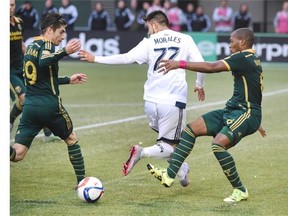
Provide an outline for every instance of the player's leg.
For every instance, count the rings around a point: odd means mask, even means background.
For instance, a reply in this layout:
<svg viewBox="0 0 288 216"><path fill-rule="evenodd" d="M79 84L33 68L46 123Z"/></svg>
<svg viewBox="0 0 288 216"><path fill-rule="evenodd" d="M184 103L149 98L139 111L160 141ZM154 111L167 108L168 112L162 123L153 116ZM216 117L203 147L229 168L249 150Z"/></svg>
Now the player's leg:
<svg viewBox="0 0 288 216"><path fill-rule="evenodd" d="M74 131L73 131L65 141L67 145L68 151L69 159L74 169L77 180L77 184L78 183L83 179L85 178L85 168L84 159L82 153L81 148L78 142L77 137Z"/></svg>
<svg viewBox="0 0 288 216"><path fill-rule="evenodd" d="M25 156L28 151L28 147L27 147L24 145L17 143L16 143L12 146L14 147L10 146L10 161L17 162L23 160Z"/></svg>
<svg viewBox="0 0 288 216"><path fill-rule="evenodd" d="M166 187L171 187L174 182L176 176L183 163L193 149L197 136L209 135L213 136L217 133L215 131L222 129L217 128L219 124L219 120L222 120L222 110L217 110L210 112L197 119L191 123L186 125L186 128L182 131L181 135L181 139L175 150L168 168L163 170L161 170L151 164L146 165L150 171L156 178L160 180L162 185ZM208 125L210 125L211 129L207 130L207 122L209 122ZM213 122L217 122L214 125Z"/></svg>
<svg viewBox="0 0 288 216"><path fill-rule="evenodd" d="M127 161L123 165L122 169L124 175L128 175L133 168L140 159L145 158L163 159L167 160L171 158L171 156L174 151L173 145L176 145L179 141L180 134L181 130L181 124L183 117L186 113L178 108L174 106L164 105L153 103L145 100L145 105L144 109L149 123L149 127L158 133L158 138L156 144L148 147L142 147L135 145L130 148L130 155Z"/></svg>
<svg viewBox="0 0 288 216"><path fill-rule="evenodd" d="M23 110L23 112L22 117L18 126L15 138L15 144L12 146L10 146L10 161L14 161L15 162L23 160L33 140L42 128L42 125L38 123L36 119L37 119L36 113L33 106L26 106Z"/></svg>
<svg viewBox="0 0 288 216"><path fill-rule="evenodd" d="M82 153L81 148L77 139L75 132L73 132L73 126L72 121L68 113L60 103L60 111L58 107L42 107L46 115L42 115L42 120L43 124L47 126L51 130L53 134L59 137L66 142L67 146L68 153L69 159L73 167L76 177L78 184L85 176L85 168L84 159Z"/></svg>
<svg viewBox="0 0 288 216"><path fill-rule="evenodd" d="M260 124L260 118L255 117L239 111L235 111L231 113L225 113L224 119L228 119L231 121L227 121L227 126L224 126L222 129L213 140L212 147L213 152L221 167L223 172L234 189L232 195L223 200L229 203L237 202L248 198L248 192L242 183L239 176L234 159L230 153L227 150L237 144L243 137L253 133L259 128Z"/></svg>
<svg viewBox="0 0 288 216"><path fill-rule="evenodd" d="M13 126L16 119L22 112L22 108L24 101L26 88L22 77L19 77L19 75L13 73L11 74L10 75L10 97L12 101L15 101L10 112L10 133L12 132Z"/></svg>

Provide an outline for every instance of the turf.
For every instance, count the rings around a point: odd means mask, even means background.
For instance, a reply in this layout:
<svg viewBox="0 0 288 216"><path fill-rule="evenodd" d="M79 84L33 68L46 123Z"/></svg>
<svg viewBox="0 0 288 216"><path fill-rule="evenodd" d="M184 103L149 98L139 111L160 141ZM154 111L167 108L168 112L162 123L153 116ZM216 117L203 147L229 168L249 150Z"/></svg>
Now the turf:
<svg viewBox="0 0 288 216"><path fill-rule="evenodd" d="M263 138L257 133L245 138L235 147L230 150L236 162L241 179L249 190L250 196L248 200L235 205L227 205L221 200L232 193L232 188L224 176L218 163L211 152L211 137L199 137L193 151L187 159L191 169L190 176L192 182L189 187L183 189L177 181L171 188L164 188L147 172L146 165L149 162L166 168L167 162L159 160L144 159L139 162L128 176L124 177L121 170L122 164L127 159L130 145L139 143L143 146L148 146L154 143L157 135L148 127L143 108L143 85L146 79L146 66L133 65L123 66L112 66L70 62L61 62L60 67L62 76L78 72L82 72L88 74L88 83L81 85L61 86L61 93L64 105L71 116L85 159L87 176L96 176L103 182L105 189L104 197L97 204L88 204L81 202L73 188L75 184L75 177L67 155L67 148L64 142L60 141L49 143L43 142L41 136L35 139L25 159L18 163L10 163L10 215L24 216L79 215L119 215L123 216L134 215L184 215L242 215L287 215L288 210L287 167L288 162L287 137L288 120L287 116L288 94L288 77L287 64L264 64L264 78L263 119L262 124L267 132L267 137ZM193 92L195 74L187 71L187 78L189 85L189 97L187 121L193 120L203 113L216 108L222 108L225 102L232 95L232 76L228 73L206 75L205 83L206 97L206 102L197 102L196 96Z"/></svg>

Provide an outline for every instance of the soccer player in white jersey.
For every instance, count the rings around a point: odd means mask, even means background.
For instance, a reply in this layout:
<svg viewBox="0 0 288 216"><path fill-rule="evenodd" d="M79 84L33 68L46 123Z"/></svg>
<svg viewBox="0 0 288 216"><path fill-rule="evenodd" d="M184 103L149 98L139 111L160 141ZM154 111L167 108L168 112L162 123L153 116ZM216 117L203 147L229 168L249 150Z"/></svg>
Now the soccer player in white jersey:
<svg viewBox="0 0 288 216"><path fill-rule="evenodd" d="M181 133L185 125L186 119L187 87L185 69L186 65L181 65L182 68L176 69L174 73L169 73L166 75L160 74L156 72L159 61L163 59L183 60L199 62L204 60L191 36L178 32L169 29L169 22L167 16L161 10L150 12L144 19L148 30L148 38L144 38L138 45L125 54L121 54L109 56L95 56L84 50L79 51L80 60L85 61L106 64L130 64L136 62L139 64L147 63L149 66L147 73L147 80L144 86L144 97L145 105L144 110L148 119L149 125L154 131L158 132L158 137L155 144L149 147L142 147L136 144L130 148L130 155L127 161L123 165L123 175L128 175L137 162L142 158L153 158L170 160L176 146L179 142ZM201 102L205 99L205 95L203 86L204 80L204 74L198 72L194 92L198 92L198 98ZM183 163L177 175L181 185L185 187L191 182L188 180L189 167L187 163Z"/></svg>

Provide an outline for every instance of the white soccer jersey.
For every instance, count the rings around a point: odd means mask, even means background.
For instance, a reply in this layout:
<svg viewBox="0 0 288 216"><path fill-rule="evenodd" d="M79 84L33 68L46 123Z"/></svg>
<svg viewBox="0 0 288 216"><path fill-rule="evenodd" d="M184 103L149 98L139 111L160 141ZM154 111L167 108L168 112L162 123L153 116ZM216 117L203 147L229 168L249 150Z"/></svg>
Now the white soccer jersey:
<svg viewBox="0 0 288 216"><path fill-rule="evenodd" d="M183 60L195 62L202 62L203 58L198 49L191 36L167 29L151 35L149 38L145 38L135 47L125 54L102 57L95 57L96 62L107 64L129 64L135 62L139 64L147 63L149 66L147 73L147 80L144 86L144 100L156 103L175 105L178 102L186 104L187 102L187 86L185 70L183 69L177 69L166 74L156 72L160 60L165 59L163 60L171 59L179 61L179 60ZM197 73L197 79L196 83L199 87L203 87L204 74L200 73Z"/></svg>

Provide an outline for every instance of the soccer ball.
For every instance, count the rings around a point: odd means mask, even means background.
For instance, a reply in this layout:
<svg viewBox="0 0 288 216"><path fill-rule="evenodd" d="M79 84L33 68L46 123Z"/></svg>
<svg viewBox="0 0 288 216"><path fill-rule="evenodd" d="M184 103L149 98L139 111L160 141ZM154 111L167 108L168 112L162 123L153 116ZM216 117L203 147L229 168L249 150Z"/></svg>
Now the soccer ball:
<svg viewBox="0 0 288 216"><path fill-rule="evenodd" d="M87 177L80 181L77 188L77 193L79 198L83 201L89 203L94 203L100 200L102 197L104 193L104 188L102 183L98 178L94 177Z"/></svg>

